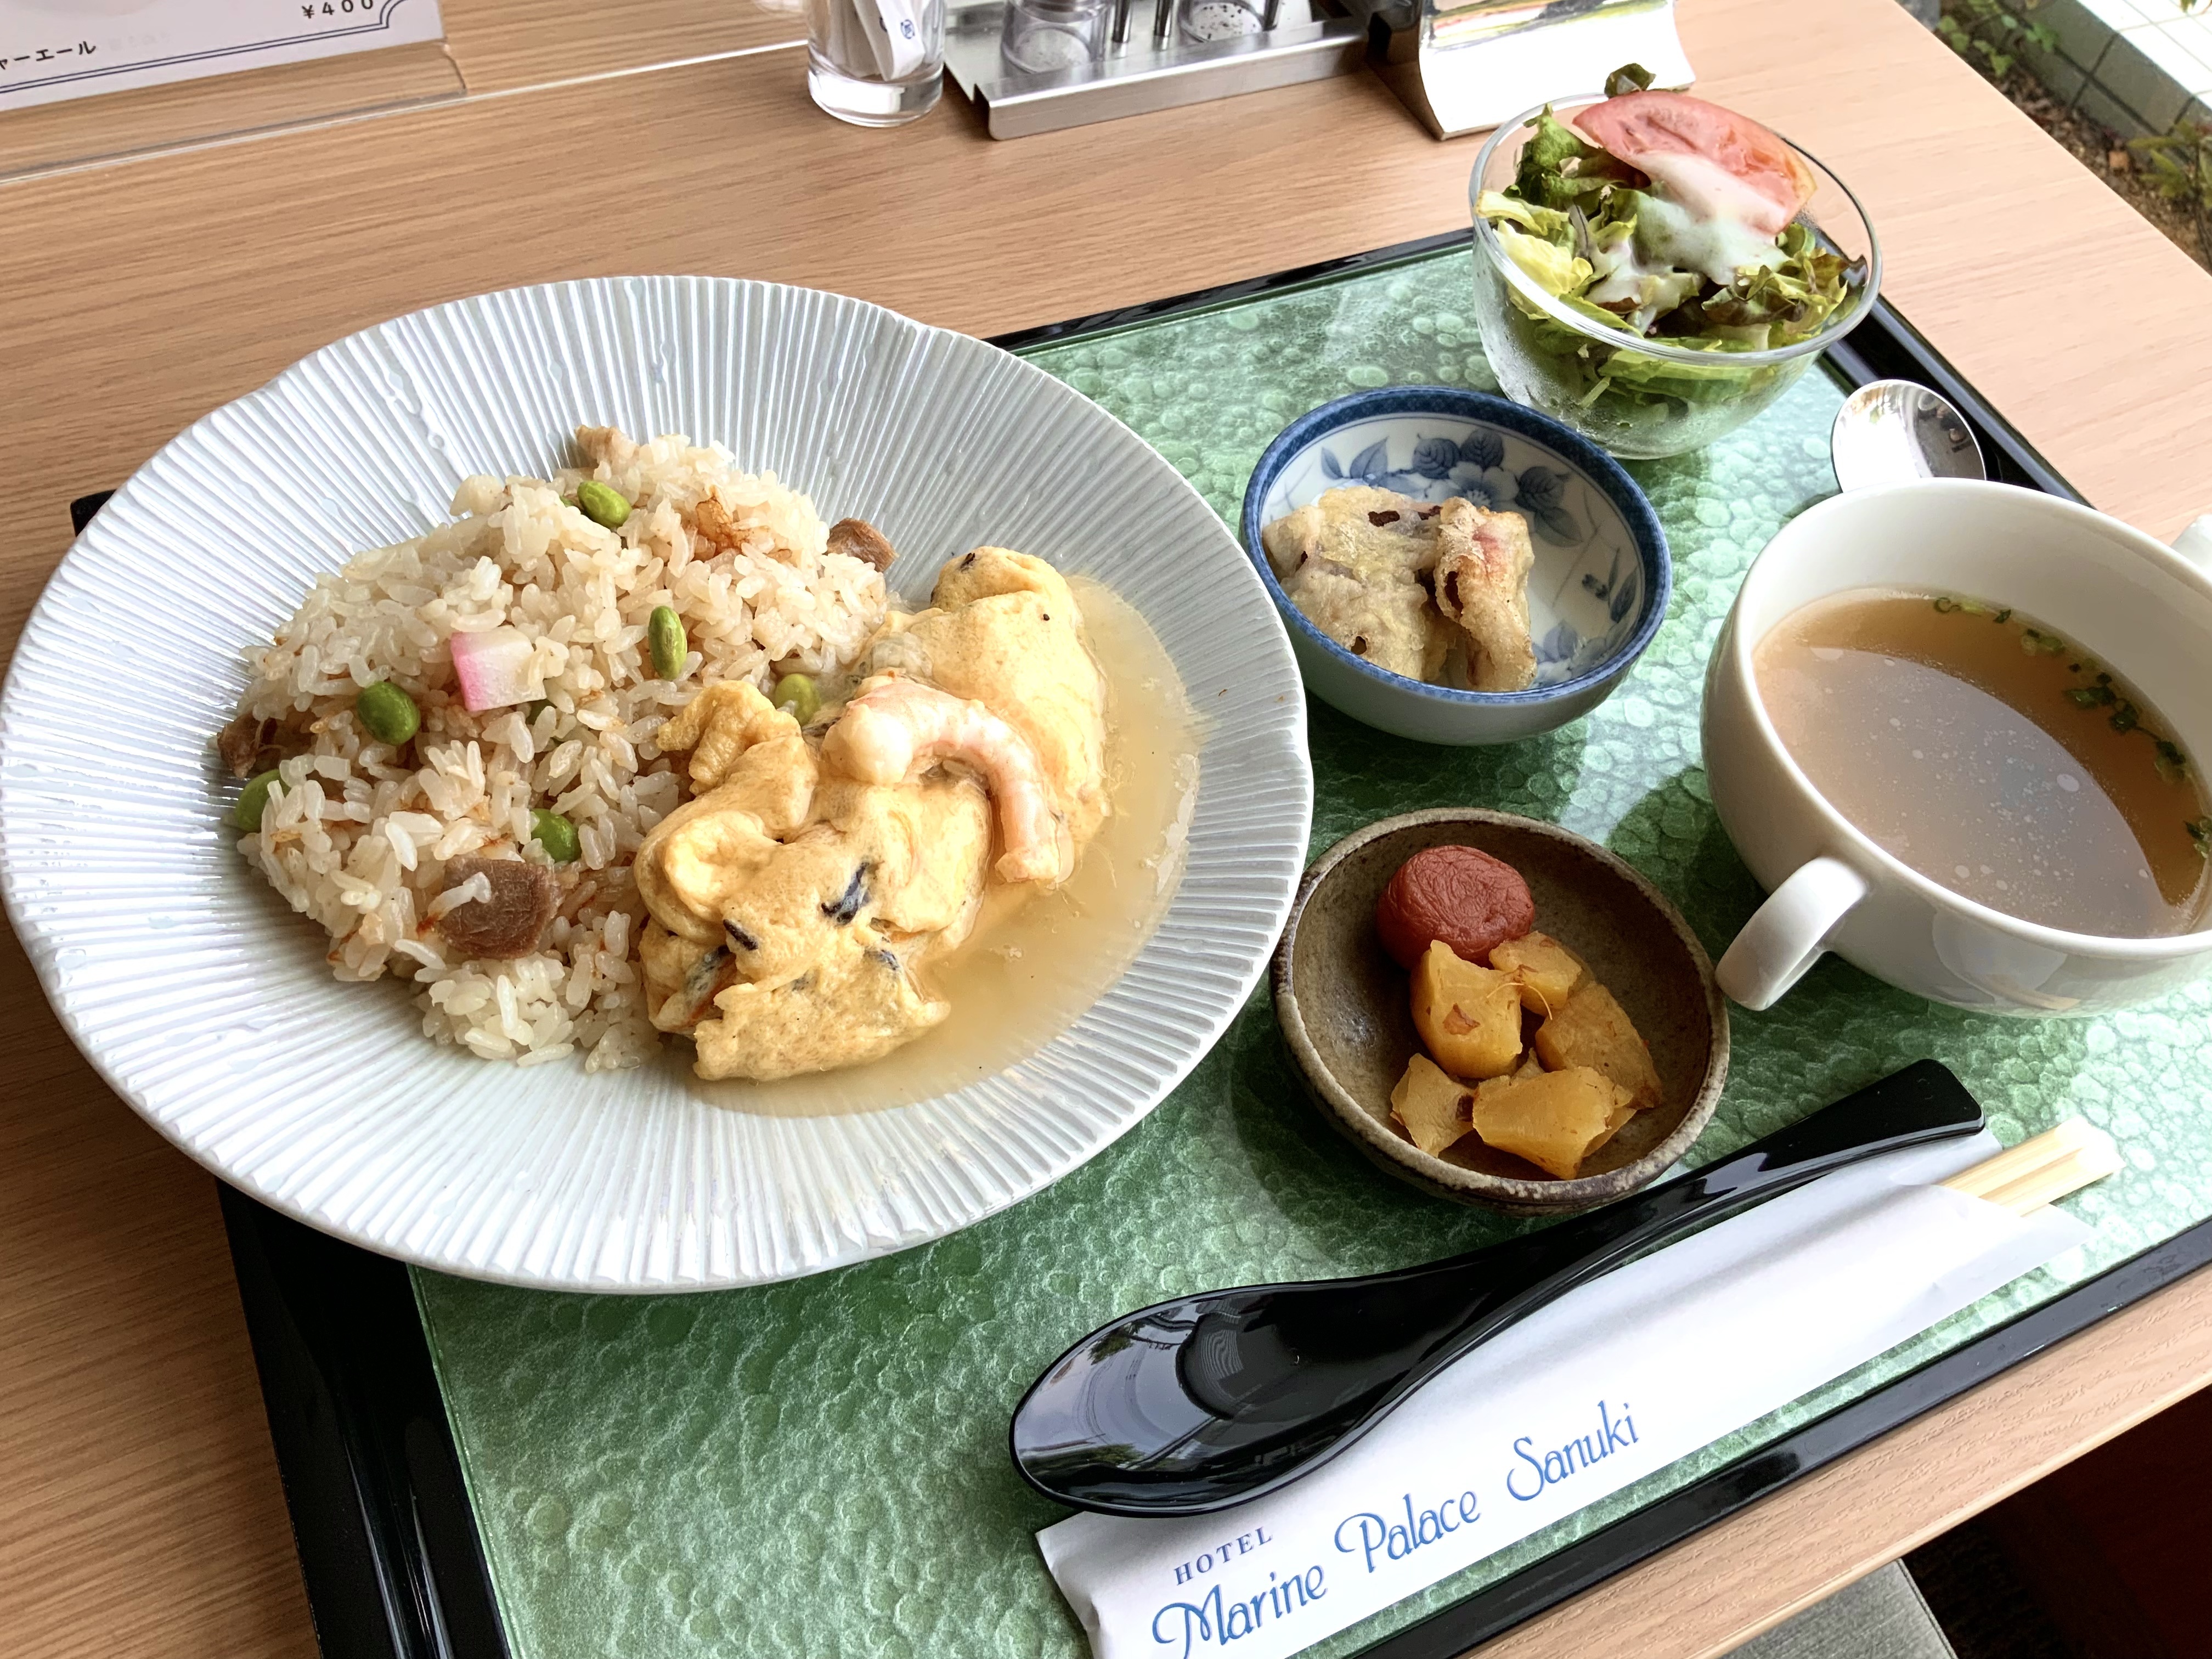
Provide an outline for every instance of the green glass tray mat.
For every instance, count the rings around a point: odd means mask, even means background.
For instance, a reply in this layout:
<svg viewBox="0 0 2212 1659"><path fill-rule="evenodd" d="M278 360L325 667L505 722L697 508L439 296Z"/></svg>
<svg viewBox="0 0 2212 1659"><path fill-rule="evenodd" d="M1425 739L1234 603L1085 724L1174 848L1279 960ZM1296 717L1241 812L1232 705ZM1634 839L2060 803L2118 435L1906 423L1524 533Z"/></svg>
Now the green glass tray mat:
<svg viewBox="0 0 2212 1659"><path fill-rule="evenodd" d="M1018 1483L1005 1451L1007 1419L1024 1389L1072 1339L1134 1305L1218 1285L1373 1272L1474 1247L1518 1224L1422 1196L1372 1170L1298 1094L1262 986L1212 1053L1146 1122L1058 1185L990 1220L929 1246L810 1279L754 1290L643 1299L532 1292L417 1273L417 1291L511 1640L520 1659L623 1656L1079 1656L1086 1648L1031 1538L1062 1512ZM1968 1082L2008 1144L2077 1112L2121 1139L2126 1172L2069 1201L2094 1241L1827 1387L1317 1647L1345 1656L1905 1372L2212 1214L2212 990L2200 984L2149 1010L2088 1020L2011 1021L1954 1012L1890 990L1831 956L1771 1013L1734 1012L1734 1060L1723 1102L1694 1159L1720 1155L1922 1055L1941 1058ZM1696 725L1704 663L1744 570L1784 521L1834 489L1826 438L1841 391L1815 372L1753 425L1692 458L1631 465L1668 527L1677 575L1670 616L1637 670L1590 716L1548 737L1491 750L1444 750L1388 738L1312 702L1316 853L1366 821L1422 806L1480 805L1553 819L1609 845L1676 900L1716 957L1760 897L1708 804ZM1446 253L1030 354L1151 441L1233 526L1250 466L1290 418L1351 388L1433 382L1495 388L1470 319L1466 255Z"/></svg>

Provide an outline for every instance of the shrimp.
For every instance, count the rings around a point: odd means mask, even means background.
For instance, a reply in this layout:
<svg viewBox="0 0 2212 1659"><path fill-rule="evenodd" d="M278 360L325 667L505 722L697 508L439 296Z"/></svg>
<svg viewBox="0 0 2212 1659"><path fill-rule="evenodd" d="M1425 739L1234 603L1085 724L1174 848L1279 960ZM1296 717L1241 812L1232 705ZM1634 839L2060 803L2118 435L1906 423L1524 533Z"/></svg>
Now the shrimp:
<svg viewBox="0 0 2212 1659"><path fill-rule="evenodd" d="M994 867L1000 878L1010 883L1040 881L1050 886L1065 878L1073 862L1071 848L1034 751L1025 738L981 703L896 678L881 682L849 703L823 743L823 763L863 783L890 787L903 781L916 763L944 759L959 762L981 775L997 805L1003 853Z"/></svg>

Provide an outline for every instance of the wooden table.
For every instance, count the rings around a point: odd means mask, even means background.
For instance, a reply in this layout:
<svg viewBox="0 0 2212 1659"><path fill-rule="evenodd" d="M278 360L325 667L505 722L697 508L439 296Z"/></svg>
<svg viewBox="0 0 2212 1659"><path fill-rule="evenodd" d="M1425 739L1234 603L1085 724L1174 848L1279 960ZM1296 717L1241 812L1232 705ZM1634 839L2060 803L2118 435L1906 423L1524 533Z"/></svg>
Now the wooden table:
<svg viewBox="0 0 2212 1659"><path fill-rule="evenodd" d="M1462 226L1471 143L1435 143L1365 75L1057 135L995 144L956 95L915 127L885 135L838 126L806 105L793 16L696 0L640 0L619 11L571 0L447 0L452 60L467 94L303 125L298 90L235 107L284 127L238 141L167 147L0 182L0 444L10 535L0 546L0 650L11 646L68 538L67 501L119 482L183 425L334 337L406 310L512 283L624 271L711 271L834 287L952 327L990 333L1247 276ZM62 1033L11 935L0 965L0 1650L46 1656L304 1656L313 1643L210 1177L165 1146L105 1088ZM1774 123L1853 182L1886 242L1888 293L2094 502L2163 537L2212 505L2199 444L2212 368L2212 283L1887 0L1682 1L1683 30L1705 93ZM1717 1654L2212 1380L2212 1275L2198 1274L1489 1646L1516 1659L1607 1653L1666 1659Z"/></svg>

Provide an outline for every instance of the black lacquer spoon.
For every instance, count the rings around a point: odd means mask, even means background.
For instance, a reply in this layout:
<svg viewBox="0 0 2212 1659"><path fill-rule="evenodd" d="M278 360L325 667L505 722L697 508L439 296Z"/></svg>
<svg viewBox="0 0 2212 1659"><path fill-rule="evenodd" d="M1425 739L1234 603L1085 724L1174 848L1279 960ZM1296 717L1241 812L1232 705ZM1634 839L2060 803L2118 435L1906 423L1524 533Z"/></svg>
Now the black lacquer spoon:
<svg viewBox="0 0 2212 1659"><path fill-rule="evenodd" d="M1019 1474L1042 1494L1082 1509L1131 1516L1183 1516L1220 1510L1277 1488L1349 1445L1437 1371L1477 1344L1572 1289L1635 1256L1848 1164L1882 1153L1979 1129L1981 1109L1948 1068L1925 1060L1702 1170L1540 1231L1432 1264L1361 1278L1223 1290L1168 1301L1120 1318L1072 1346L1028 1391L1012 1418L1011 1447Z"/></svg>

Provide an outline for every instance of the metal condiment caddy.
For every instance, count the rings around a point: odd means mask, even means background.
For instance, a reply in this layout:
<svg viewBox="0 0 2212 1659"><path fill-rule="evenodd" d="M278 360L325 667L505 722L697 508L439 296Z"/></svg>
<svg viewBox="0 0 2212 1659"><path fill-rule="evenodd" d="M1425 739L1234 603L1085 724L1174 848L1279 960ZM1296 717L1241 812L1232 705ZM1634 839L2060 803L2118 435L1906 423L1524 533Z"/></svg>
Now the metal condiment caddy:
<svg viewBox="0 0 2212 1659"><path fill-rule="evenodd" d="M1674 28L1674 0L968 0L947 10L945 70L985 113L994 137L1020 137L1328 77L1370 64L1439 138L1486 129L1547 95L1596 88L1613 67L1633 60L1650 67L1660 86L1687 85L1692 75Z"/></svg>
<svg viewBox="0 0 2212 1659"><path fill-rule="evenodd" d="M1356 70L1367 55L1366 17L1334 6L1334 0L1266 0L1256 29L1224 39L1194 41L1179 21L1195 9L1189 0L1112 0L1107 6L1103 52L1088 62L1043 71L1018 69L1005 54L1010 0L980 0L951 9L946 20L945 71L986 113L993 137L1014 137L1322 78Z"/></svg>

